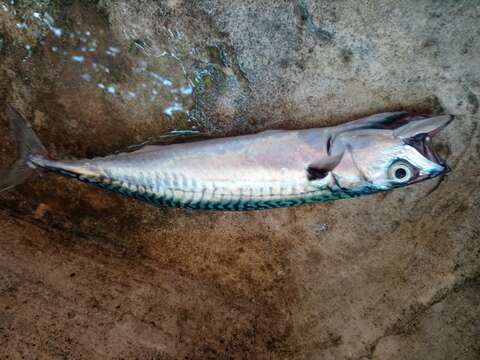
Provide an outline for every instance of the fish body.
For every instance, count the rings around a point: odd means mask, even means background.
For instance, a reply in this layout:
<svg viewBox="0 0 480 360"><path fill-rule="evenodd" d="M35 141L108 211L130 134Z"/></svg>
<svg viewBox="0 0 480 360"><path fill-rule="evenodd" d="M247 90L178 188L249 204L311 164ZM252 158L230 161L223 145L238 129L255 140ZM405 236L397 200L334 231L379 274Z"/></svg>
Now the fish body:
<svg viewBox="0 0 480 360"><path fill-rule="evenodd" d="M308 164L325 151L323 137L327 136L327 131L320 129L294 131L268 131L257 134L189 143L158 146L150 146L139 151L89 160L59 162L38 158L30 159L34 165L77 178L82 181L157 205L201 209L238 210L260 209L289 206L347 196L341 190L318 185L315 181L308 180L306 170Z"/></svg>
<svg viewBox="0 0 480 360"><path fill-rule="evenodd" d="M445 172L447 168L434 152L430 144L430 136L451 121L451 116L429 117L415 117L403 112L379 114L342 125L333 127L298 130L271 130L256 134L169 145L150 145L136 151L92 159L57 161L49 159L43 146L25 120L11 108L8 115L19 144L19 159L5 177L8 181L0 182L0 190L10 188L26 178L26 174L36 170L45 170L54 172L155 205L196 209L235 210L252 210L282 207L353 197L390 189L433 177ZM408 178L396 179L391 166L399 167L398 176L408 172Z"/></svg>

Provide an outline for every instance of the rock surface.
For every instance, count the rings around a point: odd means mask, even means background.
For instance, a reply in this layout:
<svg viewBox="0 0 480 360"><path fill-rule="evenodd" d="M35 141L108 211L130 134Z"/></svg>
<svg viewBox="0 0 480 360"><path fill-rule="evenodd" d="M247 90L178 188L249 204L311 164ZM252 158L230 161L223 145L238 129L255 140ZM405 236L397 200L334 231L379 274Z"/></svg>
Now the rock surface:
<svg viewBox="0 0 480 360"><path fill-rule="evenodd" d="M350 200L262 212L238 213L201 212L153 208L67 179L46 175L0 197L0 358L60 359L479 359L480 355L480 194L479 100L480 90L480 4L476 1L406 1L358 2L245 0L87 1L28 0L0 3L0 105L13 104L30 119L53 158L102 156L151 139L159 139L170 130L194 130L219 136L253 132L270 128L302 128L340 123L366 114L401 109L432 113L452 113L458 119L443 132L439 146L453 170L447 177L387 193ZM14 145L3 115L0 124L0 163L6 165L14 159Z"/></svg>

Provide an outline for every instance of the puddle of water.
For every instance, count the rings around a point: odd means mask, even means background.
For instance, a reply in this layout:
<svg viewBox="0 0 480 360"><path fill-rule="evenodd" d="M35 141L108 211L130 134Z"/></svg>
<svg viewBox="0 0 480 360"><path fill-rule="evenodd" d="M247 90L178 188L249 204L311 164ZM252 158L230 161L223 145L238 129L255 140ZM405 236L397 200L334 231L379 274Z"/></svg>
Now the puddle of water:
<svg viewBox="0 0 480 360"><path fill-rule="evenodd" d="M20 34L19 39L29 39L28 43L15 42L15 47L23 49L23 57L18 61L24 63L32 62L37 53L47 54L49 59L54 59L50 67L63 67L78 75L78 81L90 84L94 90L127 104L158 109L164 114L165 118L174 120L180 118L188 121L193 104L193 83L188 79L184 65L173 49L163 49L155 52L143 41L136 39L122 43L113 38L107 26L98 27L85 21L75 21L72 16L67 17L69 22L57 20L49 7L51 2L43 0L21 1L0 1L0 16L10 22L14 21L16 30Z"/></svg>

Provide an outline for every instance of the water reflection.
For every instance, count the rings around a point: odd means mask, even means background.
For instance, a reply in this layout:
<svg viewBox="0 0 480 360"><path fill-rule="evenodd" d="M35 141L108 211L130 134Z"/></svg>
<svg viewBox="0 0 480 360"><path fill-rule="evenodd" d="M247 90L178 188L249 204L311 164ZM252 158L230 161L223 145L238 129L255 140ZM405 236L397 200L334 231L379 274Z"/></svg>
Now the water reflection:
<svg viewBox="0 0 480 360"><path fill-rule="evenodd" d="M143 41L133 40L131 44L116 43L101 29L85 28L77 22L68 25L68 29L59 25L52 15L46 11L41 2L34 1L28 6L21 6L12 0L8 2L0 2L0 9L15 21L17 30L25 32L25 38L34 38L31 43L23 45L26 50L22 62L30 61L38 48L49 52L56 58L56 66L70 66L77 67L79 80L86 83L95 84L95 90L122 101L139 103L150 106L160 107L165 115L173 118L180 113L188 120L189 110L193 105L193 88L185 73L185 69L173 50L163 50L154 54ZM131 51L132 44L136 51Z"/></svg>

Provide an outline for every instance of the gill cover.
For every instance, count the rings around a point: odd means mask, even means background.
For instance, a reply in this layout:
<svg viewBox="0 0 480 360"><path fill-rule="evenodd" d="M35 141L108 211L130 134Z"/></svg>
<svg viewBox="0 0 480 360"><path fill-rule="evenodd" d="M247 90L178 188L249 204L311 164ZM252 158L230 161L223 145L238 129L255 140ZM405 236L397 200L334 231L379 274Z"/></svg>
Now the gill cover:
<svg viewBox="0 0 480 360"><path fill-rule="evenodd" d="M389 112L377 114L346 123L335 127L331 135L328 139L327 147L327 156L312 163L307 167L307 178L311 181L323 179L341 162L345 152L349 148L342 142L336 141L338 137L345 133L358 130L373 129L388 129L406 123L407 112L402 111L400 112Z"/></svg>
<svg viewBox="0 0 480 360"><path fill-rule="evenodd" d="M334 127L326 144L327 156L310 164L307 169L307 179L312 180L324 179L331 171L339 179L343 179L353 185L352 181L367 182L378 181L377 185L389 180L381 177L387 176L398 185L409 183L414 178L418 181L432 177L449 169L435 152L432 145L431 138L447 125L454 117L450 115L432 116L411 115L406 112L389 112L371 116Z"/></svg>

